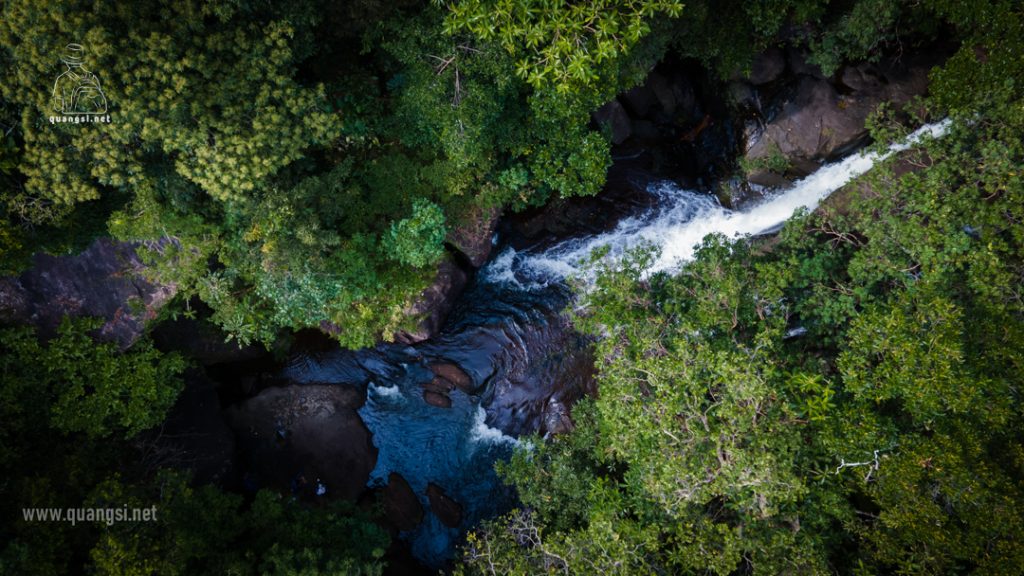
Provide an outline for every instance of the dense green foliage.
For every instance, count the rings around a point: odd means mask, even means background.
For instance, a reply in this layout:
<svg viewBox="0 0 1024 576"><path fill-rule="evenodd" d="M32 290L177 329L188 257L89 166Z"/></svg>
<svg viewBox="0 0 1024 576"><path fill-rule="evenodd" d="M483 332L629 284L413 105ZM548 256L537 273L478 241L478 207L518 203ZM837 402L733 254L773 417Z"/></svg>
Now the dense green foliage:
<svg viewBox="0 0 1024 576"><path fill-rule="evenodd" d="M12 433L43 422L62 432L83 432L93 437L105 436L116 430L130 436L161 423L181 389L180 374L185 366L184 360L177 354L160 354L146 339L122 354L113 343L97 343L89 335L89 331L100 327L100 322L88 320L64 321L56 337L44 344L38 341L33 330L26 328L0 329L0 377L5 409L11 409L3 418ZM18 441L4 440L4 452L15 451ZM49 405L49 414L35 411Z"/></svg>
<svg viewBox="0 0 1024 576"><path fill-rule="evenodd" d="M173 236L176 248L152 255L154 280L178 283L182 300L197 296L214 309L212 319L240 341L273 341L282 329L327 326L346 347L368 346L419 320L408 317L411 304L431 280L443 253L440 238L475 208L536 206L550 198L596 193L611 161L606 136L588 127L591 110L638 82L668 50L712 64L724 75L742 67L789 22L807 22L806 42L845 58L875 54L899 26L896 17L864 23L876 3L863 0L834 24L823 0L735 4L622 1L556 5L539 2L457 2L412 7L370 1L342 8L314 0L285 3L147 0L141 3L7 2L0 23L1 202L6 212L0 231L6 271L17 269L31 249L71 250L99 232L104 220L116 238L141 240ZM69 41L85 45L84 66L97 74L110 107L110 124L51 124L54 79L62 70L59 57Z"/></svg>
<svg viewBox="0 0 1024 576"><path fill-rule="evenodd" d="M825 73L947 35L960 49L931 78L931 95L922 109L955 120L949 136L898 156L816 212L792 220L777 238L754 242L707 238L694 261L675 276L645 274L650 252L603 266L595 288L583 295L576 325L596 336L600 394L574 407L575 431L519 452L501 471L519 490L522 508L469 534L461 572L491 574L1014 574L1024 563L1024 422L1020 394L1024 372L1024 14L1014 1L748 0L672 0L383 2L143 0L139 2L8 0L0 16L0 274L16 273L34 251L70 252L103 233L125 240L174 239L145 254L153 281L176 283L181 303L197 297L212 309L211 320L240 342L272 342L291 328L323 327L349 348L373 345L418 321L407 312L448 255L447 234L474 213L522 209L601 190L611 159L608 133L590 123L593 110L638 83L665 57L697 60L722 79L749 70L754 54L771 45L803 46ZM0 574L380 574L388 538L365 511L342 502L314 508L266 491L247 499L144 463L146 437L162 422L181 389L182 357L158 353L145 338L124 352L90 339L90 321L68 321L49 342L25 328L0 329L0 513L16 520L24 507L159 505L157 523L80 526L9 521L0 524ZM85 45L84 67L98 74L110 109L111 123L51 123L54 81L65 44ZM903 135L907 115L883 110L872 127L880 144ZM781 154L759 167L782 171Z"/></svg>
<svg viewBox="0 0 1024 576"><path fill-rule="evenodd" d="M180 374L185 362L175 355L163 356L144 340L123 354L112 345L96 345L87 332L97 325L90 321L65 322L54 339L41 344L32 330L21 328L5 328L0 335L0 435L0 499L5 520L0 530L4 544L0 552L0 573L64 574L83 537L68 525L20 523L22 507L79 507L92 487L119 465L126 443L124 438L161 423L181 388Z"/></svg>
<svg viewBox="0 0 1024 576"><path fill-rule="evenodd" d="M381 574L383 553L388 543L387 532L368 521L368 516L345 501L334 502L325 509L310 508L267 491L260 491L251 504L244 505L241 497L209 487L191 489L179 475L163 474L146 489L132 488L114 479L98 487L90 497L89 505L100 507L121 504L144 506L157 501L158 521L139 525L117 523L105 529L91 555L98 574L112 576L253 574L280 576L308 576L327 575L372 576Z"/></svg>
<svg viewBox="0 0 1024 576"><path fill-rule="evenodd" d="M536 0L515 1L493 1L468 0L450 3L450 15L445 24L449 35L465 29L484 41L493 40L516 59L516 73L536 87L552 85L564 93L599 80L597 72L602 63L627 53L649 33L651 20L662 15L678 17L684 7L679 1L605 0L566 5L555 10L550 3Z"/></svg>
<svg viewBox="0 0 1024 576"><path fill-rule="evenodd" d="M0 574L55 575L84 572L109 575L198 574L379 575L389 536L363 512L342 501L317 509L263 490L251 501L211 486L190 487L181 473L152 470L153 428L160 426L182 387L180 375L186 364L178 354L161 354L145 339L123 353L112 344L96 344L88 333L98 325L91 321L64 322L55 338L40 344L32 330L21 328L0 330L0 449L0 512L6 520L0 524ZM65 521L25 521L23 511L30 508L66 510L70 508L124 509L156 507L156 522L72 523Z"/></svg>
<svg viewBox="0 0 1024 576"><path fill-rule="evenodd" d="M472 534L465 551L468 573L646 574L673 573L1013 574L1024 562L1024 408L1020 395L1024 374L1024 302L1019 291L1024 274L1024 190L1022 14L1011 5L996 3L983 10L939 3L934 12L963 26L965 46L935 77L932 110L955 118L952 134L894 158L834 198L821 210L790 221L777 239L755 242L708 237L692 262L675 275L643 276L650 254L642 251L621 263L603 264L596 287L586 293L577 325L598 334L600 397L575 408L577 429L566 437L520 452L503 471L519 490L525 508ZM906 131L885 115L875 125L879 140Z"/></svg>
<svg viewBox="0 0 1024 576"><path fill-rule="evenodd" d="M532 87L514 73L515 56L482 38L461 37L441 8L425 7L409 15L381 9L359 32L331 26L320 4L312 0L274 7L261 3L150 2L129 4L6 3L0 31L5 122L17 139L4 139L5 206L15 225L59 227L84 206L114 197L123 208L108 207L110 232L123 239L176 238L176 248L152 255L155 280L178 283L183 298L199 296L215 310L212 319L242 341L274 341L280 329L332 325L341 343L354 347L370 345L414 321L405 311L429 281L443 253L442 240L452 221L475 206L536 205L552 195L594 194L601 186L609 160L606 139L586 127L591 109L641 78L656 53L637 60L625 50L641 39L654 12L638 3L626 29L610 33L615 48L598 59L605 74L585 93L562 99L552 87ZM86 46L85 68L99 74L112 118L109 124L51 124L53 78L62 70L58 58L69 38ZM369 55L334 66L329 74L313 75L333 53L362 43ZM14 253L21 242L14 230L3 249Z"/></svg>

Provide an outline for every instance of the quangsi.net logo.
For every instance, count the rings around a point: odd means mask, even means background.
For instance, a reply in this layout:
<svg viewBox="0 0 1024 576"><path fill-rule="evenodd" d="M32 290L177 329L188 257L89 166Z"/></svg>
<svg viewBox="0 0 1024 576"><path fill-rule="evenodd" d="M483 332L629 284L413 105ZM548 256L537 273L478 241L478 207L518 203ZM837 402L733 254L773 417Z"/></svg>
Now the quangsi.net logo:
<svg viewBox="0 0 1024 576"><path fill-rule="evenodd" d="M108 105L106 97L102 90L99 77L94 73L84 68L85 47L76 43L71 43L65 47L60 58L67 69L55 80L52 96L52 109L60 114L49 116L50 123L109 123Z"/></svg>
<svg viewBox="0 0 1024 576"><path fill-rule="evenodd" d="M119 508L22 508L24 522L65 522L74 525L78 523L99 522L110 526L118 522L157 522L157 507L132 508L125 505Z"/></svg>

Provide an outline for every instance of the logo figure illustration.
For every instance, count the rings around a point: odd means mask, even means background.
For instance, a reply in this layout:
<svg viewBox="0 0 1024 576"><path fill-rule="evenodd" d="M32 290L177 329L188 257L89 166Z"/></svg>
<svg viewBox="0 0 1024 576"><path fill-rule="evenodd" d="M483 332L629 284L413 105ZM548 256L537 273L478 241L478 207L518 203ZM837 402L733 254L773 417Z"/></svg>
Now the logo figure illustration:
<svg viewBox="0 0 1024 576"><path fill-rule="evenodd" d="M107 110L107 101L101 89L99 78L82 66L85 49L79 44L67 44L60 60L69 68L56 79L53 92L53 106L55 110L66 115L78 115L105 114Z"/></svg>

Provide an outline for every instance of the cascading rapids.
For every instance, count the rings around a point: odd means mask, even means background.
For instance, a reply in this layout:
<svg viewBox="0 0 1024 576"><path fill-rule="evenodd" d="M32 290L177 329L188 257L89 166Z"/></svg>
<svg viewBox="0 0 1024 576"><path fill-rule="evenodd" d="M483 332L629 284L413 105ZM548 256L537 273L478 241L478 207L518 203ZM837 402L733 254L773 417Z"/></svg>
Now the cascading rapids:
<svg viewBox="0 0 1024 576"><path fill-rule="evenodd" d="M949 120L942 120L922 127L883 153L869 152L854 154L838 162L827 165L783 191L770 193L764 201L745 211L732 211L720 205L714 197L678 187L672 182L657 182L648 186L648 192L656 197L655 207L619 222L614 230L594 236L569 239L540 252L503 250L482 273L491 282L512 284L527 290L537 289L573 277L586 276L583 264L595 249L608 247L608 258L617 258L630 249L643 244L654 245L660 252L648 273L674 270L693 257L695 249L707 234L721 234L729 238L761 233L782 224L800 207L812 210L831 193L869 170L878 162L897 152L905 150L927 137L939 137L948 129Z"/></svg>
<svg viewBox="0 0 1024 576"><path fill-rule="evenodd" d="M505 250L496 255L465 291L437 337L413 346L386 344L359 351L341 350L295 357L283 374L291 382L367 386L367 401L358 412L373 435L373 442L380 452L369 485L382 486L393 471L406 478L427 513L415 529L402 535L417 558L432 567L442 567L468 528L507 509L514 501L495 473L492 463L508 456L517 441L511 436L543 430L549 421L555 422L589 387L590 350L559 312L572 300L563 281L583 273L581 264L596 247L608 246L611 259L645 241L661 249L653 271L672 270L693 257L694 247L710 232L733 236L759 233L786 221L798 207L812 208L832 192L871 168L877 161L926 137L941 135L948 125L944 122L923 127L884 154L858 154L819 170L787 191L775 193L757 206L743 212L726 210L711 197L659 182L648 189L657 198L653 208L620 221L614 231L567 240L540 252ZM478 393L453 392L451 408L439 409L424 402L421 384L433 378L429 365L440 362L455 363L471 377ZM445 526L431 513L425 492L428 481L442 486L446 493L464 506L463 522L457 529Z"/></svg>

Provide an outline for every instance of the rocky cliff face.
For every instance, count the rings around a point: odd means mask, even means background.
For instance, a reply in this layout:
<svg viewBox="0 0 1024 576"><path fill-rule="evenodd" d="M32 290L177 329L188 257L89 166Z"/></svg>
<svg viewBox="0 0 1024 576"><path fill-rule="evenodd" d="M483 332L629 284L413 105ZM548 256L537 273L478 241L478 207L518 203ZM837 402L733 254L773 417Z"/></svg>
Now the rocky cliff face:
<svg viewBox="0 0 1024 576"><path fill-rule="evenodd" d="M882 104L888 102L897 108L928 92L928 71L945 58L942 50L901 57L882 58L878 63L856 63L845 66L832 76L827 78L817 67L807 63L799 51L791 49L784 53L776 49L767 52L756 61L750 77L745 80L734 80L730 85L730 98L746 119L743 132L745 144L742 154L749 183L767 186L784 186L794 178L805 176L824 163L839 158L868 142L866 119Z"/></svg>
<svg viewBox="0 0 1024 576"><path fill-rule="evenodd" d="M889 55L874 63L850 63L829 76L808 61L804 50L784 44L766 50L754 59L750 71L723 83L694 62L666 59L651 71L644 83L614 98L592 114L594 124L610 133L615 163L609 177L628 164L654 178L672 179L684 187L718 192L722 202L733 207L756 195L749 185L783 188L821 166L867 144L869 137L865 124L870 114L886 101L897 108L927 93L929 70L951 54L947 46L934 46L913 54ZM575 208L572 202L557 203L531 216L533 223L556 219L559 213ZM737 158L742 171L736 179ZM548 226L548 232L557 233L556 227ZM584 219L584 227L595 219Z"/></svg>
<svg viewBox="0 0 1024 576"><path fill-rule="evenodd" d="M35 254L31 268L19 276L0 279L0 321L33 325L44 335L52 334L65 316L102 318L105 322L97 334L97 338L115 342L123 348L130 346L144 331L146 322L154 318L158 310L176 294L177 286L153 284L142 277L143 265L136 251L136 245L99 238L84 252L71 256L53 256L46 254Z"/></svg>

